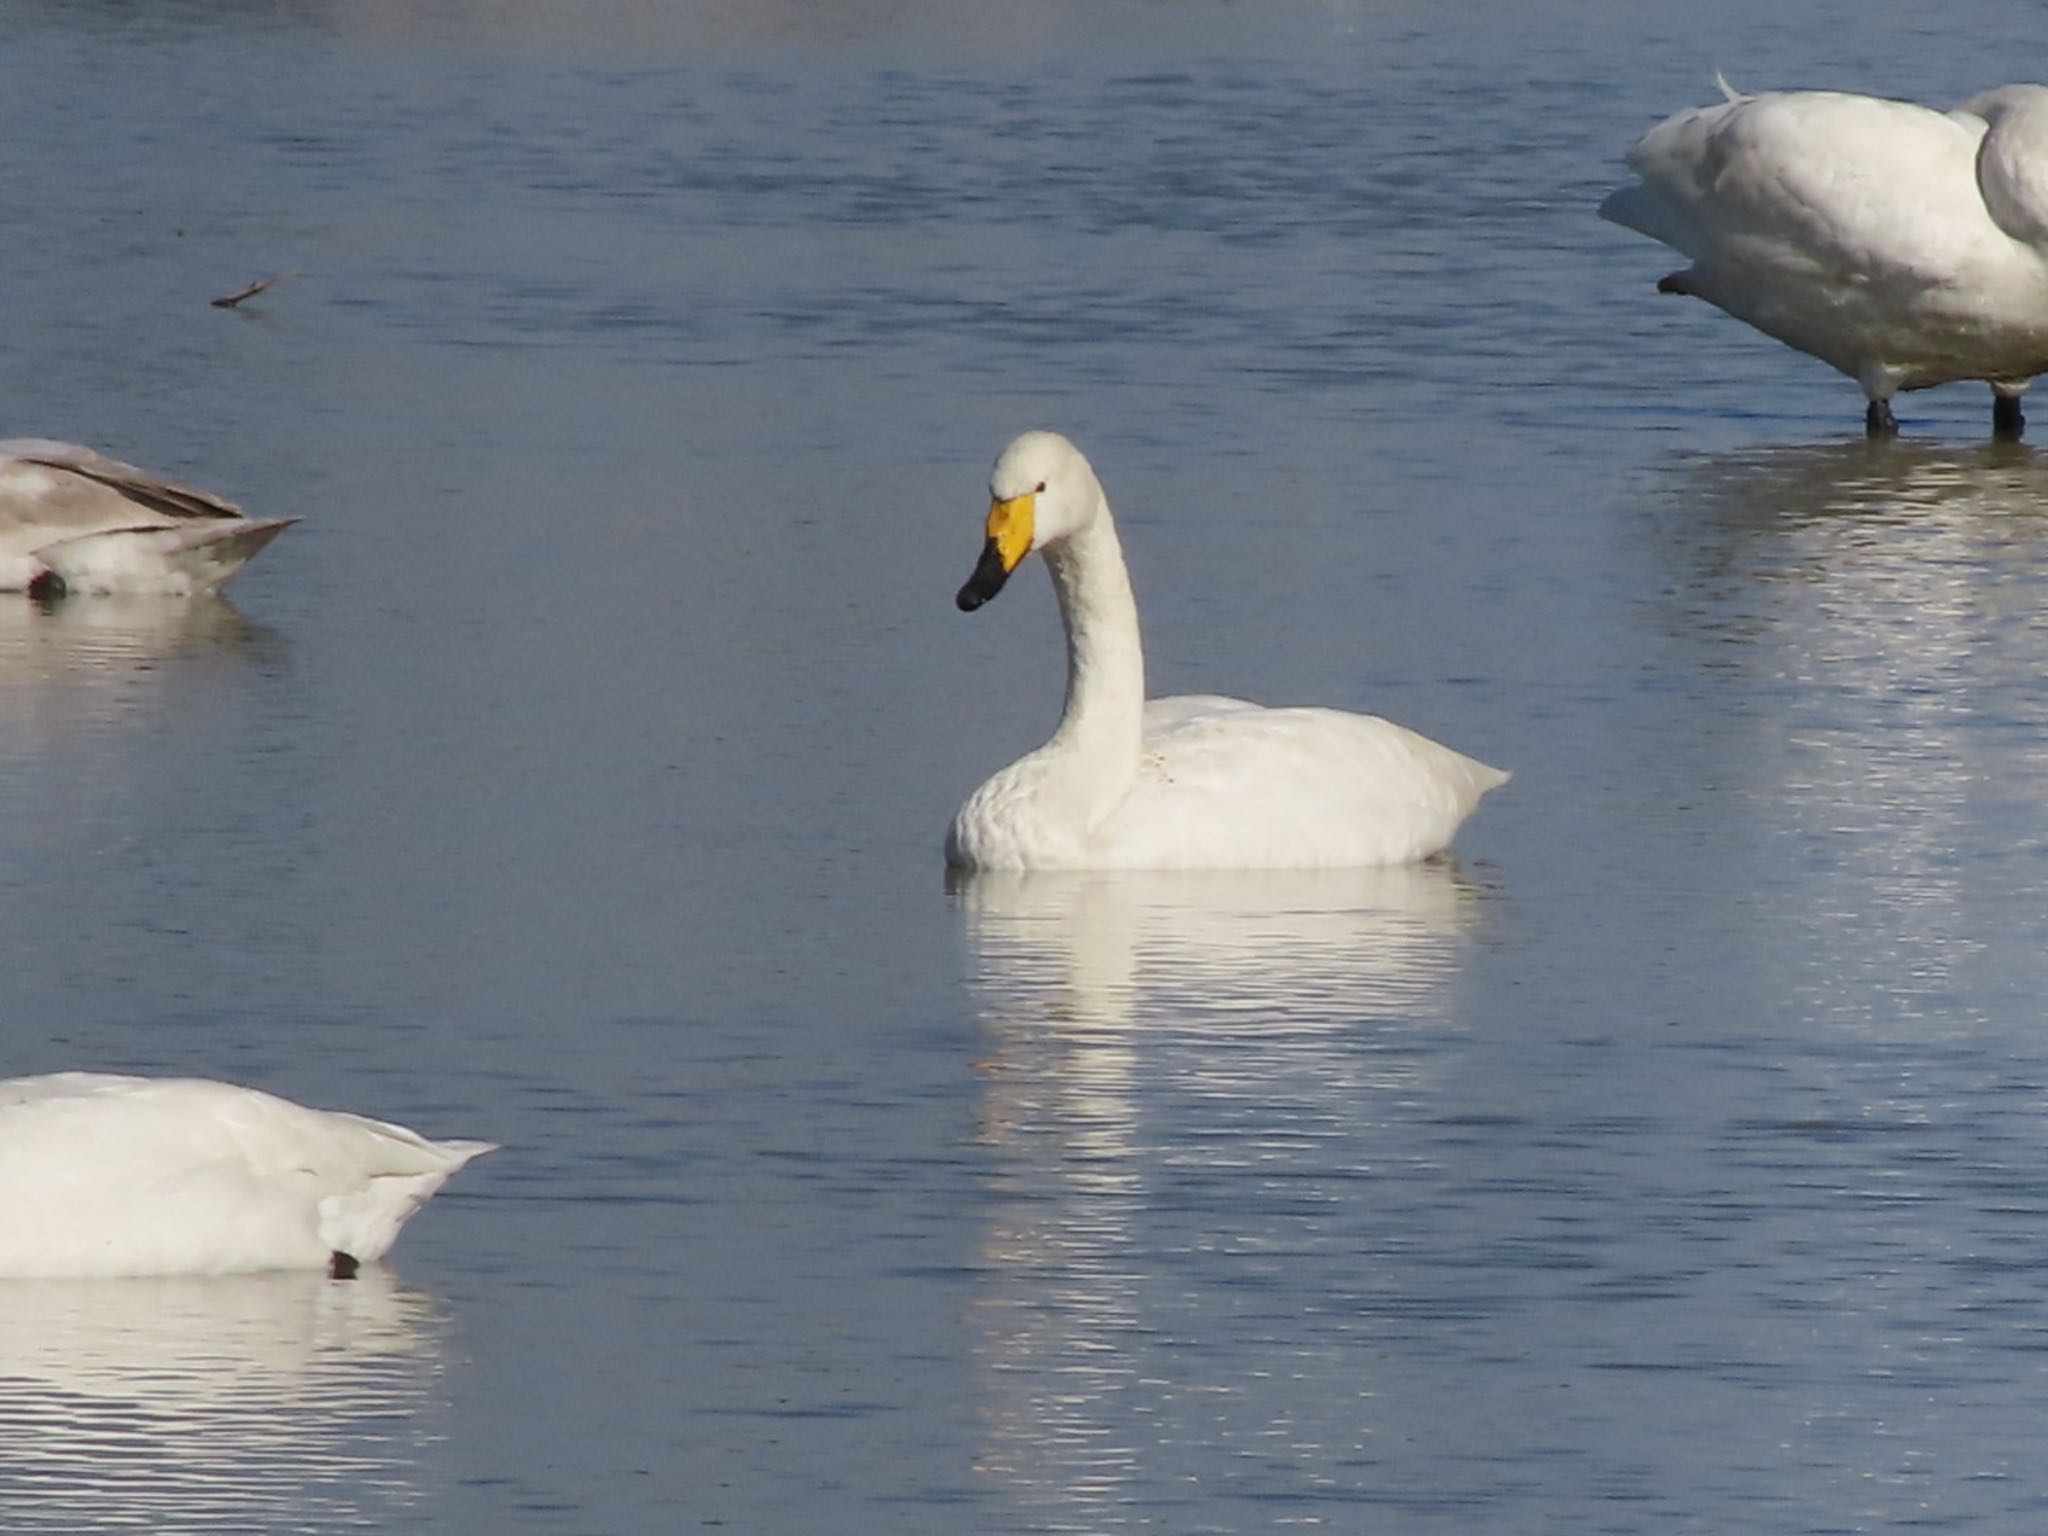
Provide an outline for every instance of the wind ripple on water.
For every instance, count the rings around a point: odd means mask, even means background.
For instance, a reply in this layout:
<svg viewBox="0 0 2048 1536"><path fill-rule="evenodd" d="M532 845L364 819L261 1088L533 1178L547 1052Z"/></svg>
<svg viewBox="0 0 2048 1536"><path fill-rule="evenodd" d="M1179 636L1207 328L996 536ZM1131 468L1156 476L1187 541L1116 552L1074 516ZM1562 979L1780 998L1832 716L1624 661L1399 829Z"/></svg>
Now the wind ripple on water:
<svg viewBox="0 0 2048 1536"><path fill-rule="evenodd" d="M432 1304L395 1286L388 1272L374 1267L346 1285L315 1274L0 1284L0 1422L6 1425L10 1476L0 1494L0 1526L37 1531L308 1529L385 1525L415 1500L412 1469L428 1434L420 1419L434 1405L440 1362Z"/></svg>

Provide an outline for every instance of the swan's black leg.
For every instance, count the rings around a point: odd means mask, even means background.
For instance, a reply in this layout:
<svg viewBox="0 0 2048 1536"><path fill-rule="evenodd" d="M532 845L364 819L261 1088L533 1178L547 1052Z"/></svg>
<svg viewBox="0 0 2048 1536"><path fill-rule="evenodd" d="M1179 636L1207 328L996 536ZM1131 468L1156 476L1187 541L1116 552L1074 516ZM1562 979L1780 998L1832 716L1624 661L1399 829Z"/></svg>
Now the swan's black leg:
<svg viewBox="0 0 2048 1536"><path fill-rule="evenodd" d="M2017 440L2023 436L2025 425L2021 396L1994 390L1992 421L1992 430L1994 438L2002 440Z"/></svg>
<svg viewBox="0 0 2048 1536"><path fill-rule="evenodd" d="M357 1277L360 1267L358 1259L345 1252L336 1250L331 1253L328 1269L329 1278L340 1280L351 1280Z"/></svg>
<svg viewBox="0 0 2048 1536"><path fill-rule="evenodd" d="M1898 426L1888 401L1874 399L1869 402L1866 413L1866 437L1873 439L1896 437L1898 433Z"/></svg>

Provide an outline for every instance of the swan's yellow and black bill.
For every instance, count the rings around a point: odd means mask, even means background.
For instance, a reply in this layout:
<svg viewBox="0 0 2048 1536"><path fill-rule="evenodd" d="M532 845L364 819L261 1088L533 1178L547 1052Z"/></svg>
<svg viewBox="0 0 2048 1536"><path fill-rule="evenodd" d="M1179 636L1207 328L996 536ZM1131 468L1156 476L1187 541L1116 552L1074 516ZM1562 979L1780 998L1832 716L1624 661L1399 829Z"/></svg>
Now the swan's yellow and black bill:
<svg viewBox="0 0 2048 1536"><path fill-rule="evenodd" d="M986 524L986 541L974 571L955 597L960 610L970 613L995 596L1031 548L1034 533L1035 495L1029 493L1009 499L992 501Z"/></svg>

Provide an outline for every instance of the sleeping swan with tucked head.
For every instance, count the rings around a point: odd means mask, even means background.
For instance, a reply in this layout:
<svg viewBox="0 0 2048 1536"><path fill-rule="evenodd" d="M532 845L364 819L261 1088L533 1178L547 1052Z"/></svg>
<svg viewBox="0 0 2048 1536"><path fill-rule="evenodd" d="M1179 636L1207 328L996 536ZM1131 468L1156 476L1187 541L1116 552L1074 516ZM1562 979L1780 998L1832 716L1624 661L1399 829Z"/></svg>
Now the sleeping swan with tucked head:
<svg viewBox="0 0 2048 1536"><path fill-rule="evenodd" d="M1872 438L1894 435L1893 395L1959 380L1983 379L1993 387L1993 434L2012 439L2023 431L2020 397L2034 376L2048 370L2048 87L2021 83L1987 91L1950 112L1858 94L1812 91L1742 95L1723 83L1725 102L1679 112L1650 130L1626 157L1639 182L1611 193L1600 215L1676 248L1693 264L1660 280L1658 291L1696 296L1858 381L1867 396L1866 431Z"/></svg>
<svg viewBox="0 0 2048 1536"><path fill-rule="evenodd" d="M1064 713L1051 740L982 784L958 812L945 843L948 865L962 869L1264 869L1394 865L1422 860L1443 850L1482 796L1509 776L1380 718L1321 708L1266 708L1228 697L1192 696L1146 701L1137 610L1107 498L1088 461L1065 437L1039 430L1016 438L994 464L983 554L956 601L969 612L994 597L1029 552L1041 552L1051 574L1066 634L1068 678Z"/></svg>
<svg viewBox="0 0 2048 1536"><path fill-rule="evenodd" d="M0 591L24 590L43 598L69 593L185 595L216 592L295 518L251 519L234 503L82 447L44 439L0 440Z"/></svg>
<svg viewBox="0 0 2048 1536"><path fill-rule="evenodd" d="M388 1252L406 1221L458 1168L494 1147L478 1141L431 1141L406 1128L346 1113L310 1109L260 1091L204 1079L150 1079L83 1071L0 1080L0 1279L226 1274L316 1268L342 1279Z"/></svg>

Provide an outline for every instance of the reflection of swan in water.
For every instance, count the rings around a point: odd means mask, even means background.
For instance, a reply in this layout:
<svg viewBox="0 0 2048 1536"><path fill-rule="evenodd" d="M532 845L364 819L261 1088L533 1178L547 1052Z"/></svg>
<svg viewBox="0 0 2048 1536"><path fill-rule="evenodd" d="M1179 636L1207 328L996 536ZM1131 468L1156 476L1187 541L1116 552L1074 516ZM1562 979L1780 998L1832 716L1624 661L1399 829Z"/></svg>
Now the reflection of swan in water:
<svg viewBox="0 0 2048 1536"><path fill-rule="evenodd" d="M8 1529L326 1529L388 1518L412 1500L415 1451L435 1430L421 1420L439 1411L440 1320L430 1299L398 1287L387 1270L374 1266L348 1284L300 1273L210 1278L0 1282L0 1422L6 1425L5 1471L0 1473L0 1525Z"/></svg>
<svg viewBox="0 0 2048 1536"><path fill-rule="evenodd" d="M2017 443L1957 449L1892 442L1767 448L1729 454L1673 456L1660 516L1663 544L1687 601L1713 611L1694 618L1749 629L1818 626L1808 637L1816 652L1806 662L1829 665L1831 686L1887 691L1902 679L1944 669L2004 625L2001 594L2039 591L2048 563L2048 459ZM1982 670L1974 666L1953 684L1967 687Z"/></svg>
<svg viewBox="0 0 2048 1536"><path fill-rule="evenodd" d="M144 595L114 595L91 603L25 602L0 605L0 665L12 671L37 658L75 651L81 664L89 666L95 658L108 665L170 653L175 650L230 646L247 640L256 632L225 597L176 600Z"/></svg>
<svg viewBox="0 0 2048 1536"><path fill-rule="evenodd" d="M232 655L260 634L224 597L176 600L146 596L113 596L89 603L0 603L0 679L35 678L60 670L83 677L129 672L168 655Z"/></svg>
<svg viewBox="0 0 2048 1536"><path fill-rule="evenodd" d="M1965 448L1862 442L1837 445L1782 447L1713 455L1678 454L1669 461L1659 510L1661 552L1675 570L1679 628L1751 634L1766 626L1787 640L1804 633L1798 648L1776 647L1782 665L1828 668L1830 688L1890 694L1904 681L1946 672L2004 622L1999 594L2039 590L2048 562L2048 460L2019 444ZM1982 676L1981 664L1941 682L1943 688L1973 686ZM1956 696L1930 701L1952 710Z"/></svg>
<svg viewBox="0 0 2048 1536"><path fill-rule="evenodd" d="M229 603L219 597L191 598L111 597L87 602L63 602L45 606L27 600L0 602L0 716L9 721L0 756L26 755L40 743L79 721L114 721L146 711L163 693L167 677L184 668L238 666L263 644L267 632L248 623Z"/></svg>
<svg viewBox="0 0 2048 1536"><path fill-rule="evenodd" d="M951 878L981 961L981 985L997 1009L1024 994L1042 1008L1048 988L1065 998L1058 1011L1075 1022L1124 1027L1211 1013L1241 1016L1267 1002L1297 1022L1340 1028L1360 1015L1398 1011L1426 994L1454 964L1456 935L1472 916L1476 893L1445 863L1377 869L1229 872L982 873Z"/></svg>
<svg viewBox="0 0 2048 1536"><path fill-rule="evenodd" d="M1672 575L1657 612L1688 676L1713 695L1710 708L1687 712L1686 754L1695 782L1715 784L1760 832L1809 849L1797 895L1804 920L1786 928L1783 950L1756 958L1783 971L1772 985L1827 1018L1881 1005L1903 1015L1944 1016L1959 966L1973 965L2002 876L1962 855L2040 841L2039 804L2048 803L2048 630L2039 619L2048 596L2048 455L2018 444L1958 448L1894 442L1770 448L1666 459L1654 507L1657 553Z"/></svg>
<svg viewBox="0 0 2048 1536"><path fill-rule="evenodd" d="M981 1132L995 1159L996 1213L985 1239L979 1317L987 1436L980 1467L1037 1518L1091 1528L1131 1498L1244 1456L1275 1468L1292 1455L1325 1487L1358 1483L1354 1422L1312 1447L1293 1444L1290 1415L1360 1398L1359 1362L1309 1321L1299 1335L1327 1346L1274 1354L1271 1317L1256 1302L1284 1266L1291 1296L1318 1297L1341 1330L1357 1310L1341 1293L1361 1283L1359 1224L1387 1193L1376 1171L1412 1156L1401 1120L1459 1041L1446 999L1486 897L1446 864L1384 870L1241 874L978 875L955 884L974 956L974 984L988 1041Z"/></svg>
<svg viewBox="0 0 2048 1536"><path fill-rule="evenodd" d="M1853 442L1767 446L1713 454L1683 452L1671 456L1675 499L1705 507L1714 519L1752 525L1798 523L1819 519L1848 517L1885 522L1924 519L1929 513L2040 513L2048 490L2048 461L2027 444L1997 443L1959 447L1921 442Z"/></svg>

